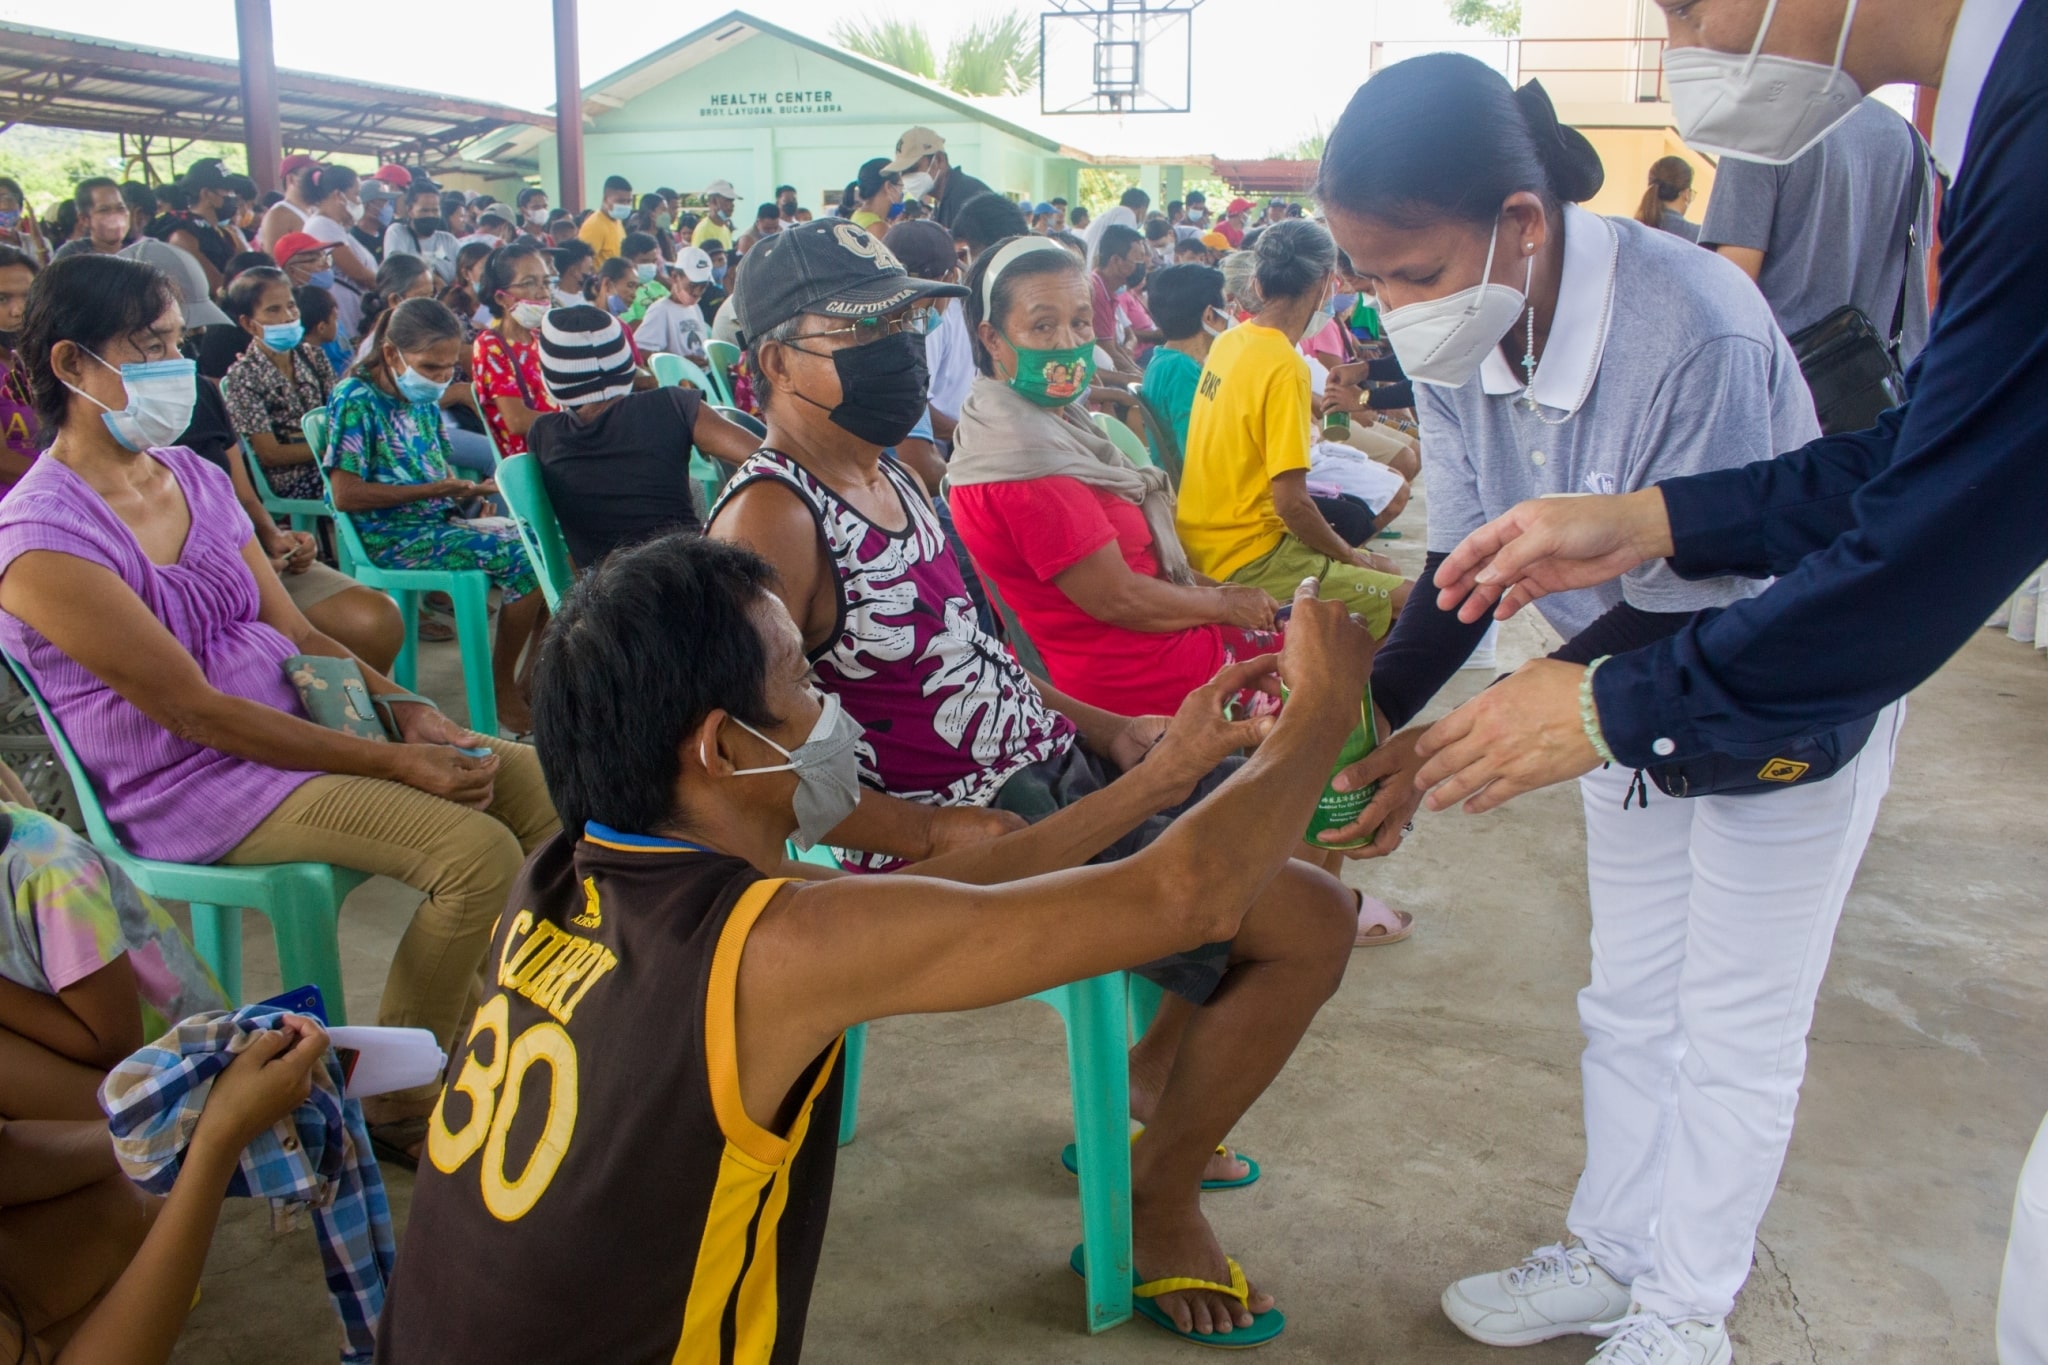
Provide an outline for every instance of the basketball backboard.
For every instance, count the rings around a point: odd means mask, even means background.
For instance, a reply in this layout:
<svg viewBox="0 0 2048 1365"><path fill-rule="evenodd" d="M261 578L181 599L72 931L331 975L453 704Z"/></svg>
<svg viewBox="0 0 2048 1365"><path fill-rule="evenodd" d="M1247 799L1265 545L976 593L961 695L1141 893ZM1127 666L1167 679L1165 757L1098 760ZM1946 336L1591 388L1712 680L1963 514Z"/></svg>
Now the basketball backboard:
<svg viewBox="0 0 2048 1365"><path fill-rule="evenodd" d="M1193 10L1202 0L1053 0L1056 9L1041 14L1040 112L1048 114L1188 113L1191 105L1191 39Z"/></svg>

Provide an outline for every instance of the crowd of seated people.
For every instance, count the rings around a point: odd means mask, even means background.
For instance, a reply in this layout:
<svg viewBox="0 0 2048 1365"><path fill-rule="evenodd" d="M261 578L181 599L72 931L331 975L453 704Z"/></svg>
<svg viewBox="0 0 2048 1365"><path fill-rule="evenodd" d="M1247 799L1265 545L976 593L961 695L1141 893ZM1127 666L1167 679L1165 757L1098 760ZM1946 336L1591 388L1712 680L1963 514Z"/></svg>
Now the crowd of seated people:
<svg viewBox="0 0 2048 1365"><path fill-rule="evenodd" d="M1402 941L1412 920L1338 880L1339 854L1302 838L1373 654L1412 587L1370 544L1398 523L1419 470L1409 386L1377 334L1366 281L1301 205L1126 195L1101 211L998 192L953 163L938 132L909 128L811 212L786 185L735 224L739 185L641 191L614 175L582 214L539 189L468 195L400 165L368 173L295 155L273 197L213 159L166 187L82 181L62 240L0 187L0 643L45 693L130 852L193 865L325 862L396 878L425 894L389 961L378 1022L430 1028L471 1098L516 1031L555 1018L569 1047L650 1054L686 1084L725 1045L733 1094L677 1132L627 1073L581 1099L621 1152L673 1150L689 1194L644 1201L615 1235L640 1266L601 1288L610 1308L547 1327L482 1265L523 1256L570 1224L502 1218L469 1169L488 1119L457 1119L433 1084L364 1103L379 1159L423 1173L382 1326L393 1362L513 1353L622 1360L690 1328L710 1253L704 1202L728 1143L786 1178L783 1308L727 1284L734 1326L757 1354L800 1333L829 1187L838 1033L864 1018L976 1006L1116 967L1158 982L1166 1001L1129 1053L1135 1261L1144 1313L1174 1334L1258 1345L1285 1319L1205 1218L1199 1193L1258 1179L1228 1139L1340 982L1353 946ZM181 1182L164 1202L132 1191L106 1155L95 1095L107 1070L185 1016L221 1007L219 983L161 907L0 773L14 916L0 942L0 1173L53 1172L20 1207L0 1188L1 1329L50 1352L126 1322L174 1341L198 1261L167 1277L146 1248L206 1246L222 1157L304 1096L318 1027L291 1022L222 1075ZM376 568L481 570L495 594L492 676L503 735L478 735L389 678L404 632L393 601L343 573L331 535L282 526L276 498L344 513ZM491 473L530 453L578 579L556 621ZM506 964L539 934L632 962L574 1016ZM385 744L315 723L286 663L306 656L349 661L388 723ZM779 974L744 968L656 1051L644 1031L677 1015L664 974L703 969L742 940L775 945ZM553 1154L569 1218L622 1205L621 1168L582 1134ZM25 1266L27 1229L93 1227L93 1275ZM1360 453L1372 491L1329 491L1315 477L1329 445ZM1002 971L957 944L986 907L1001 907ZM656 383L676 355L734 389L738 414L693 383ZM1072 918L1112 893L1131 910L1097 938L1074 934ZM833 848L846 877L783 860L789 838ZM714 498L692 474L692 451L722 475ZM895 871L925 878L907 916ZM419 639L450 636L431 603ZM687 935L648 929L674 910Z"/></svg>

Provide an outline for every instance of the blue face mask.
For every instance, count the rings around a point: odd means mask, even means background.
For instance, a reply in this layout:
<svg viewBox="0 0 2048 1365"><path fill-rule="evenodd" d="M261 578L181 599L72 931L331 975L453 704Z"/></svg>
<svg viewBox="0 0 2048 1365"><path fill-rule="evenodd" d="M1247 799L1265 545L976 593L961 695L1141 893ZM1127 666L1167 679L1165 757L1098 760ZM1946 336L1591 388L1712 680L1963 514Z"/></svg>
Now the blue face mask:
<svg viewBox="0 0 2048 1365"><path fill-rule="evenodd" d="M374 214L374 221L380 226L387 226L394 220L394 204L388 200L381 203Z"/></svg>
<svg viewBox="0 0 2048 1365"><path fill-rule="evenodd" d="M276 352L290 352L301 343L304 337L304 326L300 319L288 323L268 324L263 327L263 345Z"/></svg>
<svg viewBox="0 0 2048 1365"><path fill-rule="evenodd" d="M308 277L306 282L309 286L322 289L332 289L336 282L336 272L331 268L314 272Z"/></svg>
<svg viewBox="0 0 2048 1365"><path fill-rule="evenodd" d="M608 295L605 300L605 304L609 312L615 316L623 314L628 306L626 302L614 295Z"/></svg>
<svg viewBox="0 0 2048 1365"><path fill-rule="evenodd" d="M718 265L713 268L712 274L714 283L721 285L726 277L727 273L727 267L723 265Z"/></svg>
<svg viewBox="0 0 2048 1365"><path fill-rule="evenodd" d="M168 445L187 430L196 404L197 366L192 360L176 359L112 366L95 354L87 351L99 364L118 371L123 383L127 402L122 409L114 409L66 381L65 386L103 408L102 419L115 441L131 452Z"/></svg>
<svg viewBox="0 0 2048 1365"><path fill-rule="evenodd" d="M642 283L651 282L655 277L657 269L655 265L650 263L643 263L635 266L637 279Z"/></svg>
<svg viewBox="0 0 2048 1365"><path fill-rule="evenodd" d="M623 222L632 215L631 205L622 203L609 206L607 212L614 221Z"/></svg>
<svg viewBox="0 0 2048 1365"><path fill-rule="evenodd" d="M415 370L408 367L394 376L394 382L401 396L412 403L438 403L449 387L449 381L435 382L421 375Z"/></svg>

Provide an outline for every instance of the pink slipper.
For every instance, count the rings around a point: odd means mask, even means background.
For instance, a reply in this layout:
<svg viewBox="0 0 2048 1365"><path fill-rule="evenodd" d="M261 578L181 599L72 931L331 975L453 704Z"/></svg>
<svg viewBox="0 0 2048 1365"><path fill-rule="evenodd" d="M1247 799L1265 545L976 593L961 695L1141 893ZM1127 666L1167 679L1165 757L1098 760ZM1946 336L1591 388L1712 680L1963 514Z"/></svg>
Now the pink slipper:
<svg viewBox="0 0 2048 1365"><path fill-rule="evenodd" d="M1354 947L1384 946L1406 939L1413 930L1413 917L1407 912L1393 909L1377 899L1355 891L1360 903L1358 931L1354 941Z"/></svg>

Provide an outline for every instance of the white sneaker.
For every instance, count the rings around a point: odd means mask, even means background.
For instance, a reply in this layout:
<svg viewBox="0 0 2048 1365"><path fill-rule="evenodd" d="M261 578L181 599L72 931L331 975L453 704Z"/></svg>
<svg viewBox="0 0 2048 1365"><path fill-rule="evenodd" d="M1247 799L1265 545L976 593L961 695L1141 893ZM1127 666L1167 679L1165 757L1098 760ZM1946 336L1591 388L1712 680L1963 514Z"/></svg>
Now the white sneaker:
<svg viewBox="0 0 2048 1365"><path fill-rule="evenodd" d="M1631 1303L1629 1315L1600 1329L1609 1338L1587 1365L1733 1365L1732 1346L1724 1323L1685 1319L1671 1324L1658 1316L1646 1314Z"/></svg>
<svg viewBox="0 0 2048 1365"><path fill-rule="evenodd" d="M1462 1279L1445 1290L1440 1301L1445 1315L1465 1334L1483 1343L1498 1346L1524 1346L1566 1335L1591 1333L1626 1316L1631 1308L1630 1288L1606 1272L1583 1246L1555 1244L1537 1249L1516 1268Z"/></svg>

